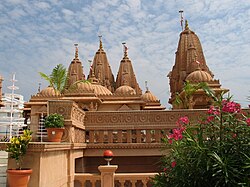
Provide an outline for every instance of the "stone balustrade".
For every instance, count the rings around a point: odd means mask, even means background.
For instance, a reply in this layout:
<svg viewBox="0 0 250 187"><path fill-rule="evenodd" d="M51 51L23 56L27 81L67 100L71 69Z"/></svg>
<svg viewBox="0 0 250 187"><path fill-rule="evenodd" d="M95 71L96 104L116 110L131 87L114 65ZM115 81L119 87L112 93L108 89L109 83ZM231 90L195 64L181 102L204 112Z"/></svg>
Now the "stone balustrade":
<svg viewBox="0 0 250 187"><path fill-rule="evenodd" d="M80 187L85 187L85 186L89 187L93 187L100 186L101 180L101 175L97 174L83 173L75 173L75 185L73 186Z"/></svg>
<svg viewBox="0 0 250 187"><path fill-rule="evenodd" d="M152 186L150 179L155 175L158 173L116 173L115 176L115 183L117 187L125 187L129 186L134 187L148 187Z"/></svg>
<svg viewBox="0 0 250 187"><path fill-rule="evenodd" d="M204 114L204 110L185 110L185 112L182 110L176 110L174 111L137 111L115 112L87 112L85 121L86 139L86 143L91 144L109 144L116 143L121 144L146 143L148 144L161 143L161 139L172 129L176 127L176 122L180 117L185 116L192 120L196 120Z"/></svg>
<svg viewBox="0 0 250 187"><path fill-rule="evenodd" d="M129 187L127 186L136 187L150 187L152 186L152 182L151 184L150 179L155 175L158 173L115 173L114 176L114 182L116 187ZM75 173L75 186L78 187L96 187L101 186L101 174L80 173L79 173Z"/></svg>

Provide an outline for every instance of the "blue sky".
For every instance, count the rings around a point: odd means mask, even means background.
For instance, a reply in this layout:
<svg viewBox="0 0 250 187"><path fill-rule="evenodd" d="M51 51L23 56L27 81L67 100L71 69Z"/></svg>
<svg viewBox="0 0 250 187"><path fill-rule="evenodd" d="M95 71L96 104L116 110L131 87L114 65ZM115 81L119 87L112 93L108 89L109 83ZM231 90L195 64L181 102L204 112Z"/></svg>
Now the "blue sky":
<svg viewBox="0 0 250 187"><path fill-rule="evenodd" d="M244 106L249 105L246 97L250 95L250 68L249 64L250 54L250 0L226 0L222 1L198 0L112 0L105 1L93 0L74 0L68 1L50 0L46 1L38 0L2 0L0 6L0 57L0 74L4 77L3 92L11 92L6 88L11 84L10 80L12 73L16 73L17 85L20 89L15 92L24 95L26 101L33 95L37 93L39 82L42 89L49 85L40 78L39 71L49 74L54 67L61 62L67 68L74 56L74 43L79 43L79 57L83 64L85 76L88 72L89 67L88 60L92 60L99 45L98 35L102 35L103 45L108 57L114 75L116 78L119 65L123 55L122 42L126 42L129 49L129 57L132 61L138 82L144 93L146 80L149 88L160 100L162 104L168 108L170 107L167 103L169 96L169 80L167 76L173 65L181 28L179 10L184 9L184 19L188 19L190 29L196 32L202 44L207 64L215 76L214 78L220 80L222 87L230 89L231 95Z"/></svg>

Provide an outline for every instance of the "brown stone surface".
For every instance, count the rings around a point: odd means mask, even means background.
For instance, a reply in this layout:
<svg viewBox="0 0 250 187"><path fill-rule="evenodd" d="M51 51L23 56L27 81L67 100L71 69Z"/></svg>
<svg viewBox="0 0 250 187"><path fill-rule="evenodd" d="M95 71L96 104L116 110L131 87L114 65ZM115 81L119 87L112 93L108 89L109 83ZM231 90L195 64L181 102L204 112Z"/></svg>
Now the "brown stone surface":
<svg viewBox="0 0 250 187"><path fill-rule="evenodd" d="M201 43L198 37L195 32L190 29L186 20L185 30L180 33L180 37L177 50L176 52L175 63L172 69L173 70L169 72L168 76L170 80L170 89L171 95L169 99L169 103L172 104L174 109L179 108L184 108L181 106L177 106L173 104L176 97L176 93L181 93L185 82L188 81L195 84L197 83L204 82L208 83L208 86L218 94L222 92L227 92L228 89L219 88L221 87L219 80L213 80L214 75L209 69L206 62L203 52ZM192 102L191 100L192 106L189 108L207 108L211 103L211 99L207 98L205 92L201 92L199 93L195 93Z"/></svg>

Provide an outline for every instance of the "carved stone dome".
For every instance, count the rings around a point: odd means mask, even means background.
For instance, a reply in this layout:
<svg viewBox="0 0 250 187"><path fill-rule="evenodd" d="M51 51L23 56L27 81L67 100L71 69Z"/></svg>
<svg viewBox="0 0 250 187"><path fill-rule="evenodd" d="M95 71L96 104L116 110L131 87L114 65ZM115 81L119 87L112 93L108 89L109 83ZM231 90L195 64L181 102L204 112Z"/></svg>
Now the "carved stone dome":
<svg viewBox="0 0 250 187"><path fill-rule="evenodd" d="M148 89L141 97L143 101L148 102L158 102L159 101L156 96L154 96Z"/></svg>
<svg viewBox="0 0 250 187"><path fill-rule="evenodd" d="M94 93L92 92L94 92L94 88L92 84L87 82L80 82L76 84L76 89L74 89L78 91L76 92Z"/></svg>
<svg viewBox="0 0 250 187"><path fill-rule="evenodd" d="M120 95L136 95L136 91L131 87L126 85L122 85L124 86L120 86L120 87L116 89L115 94Z"/></svg>
<svg viewBox="0 0 250 187"><path fill-rule="evenodd" d="M199 69L200 70L197 70L191 73L186 77L186 81L188 81L192 83L207 82L209 82L213 80L211 75L205 71L203 71Z"/></svg>
<svg viewBox="0 0 250 187"><path fill-rule="evenodd" d="M98 96L103 96L112 95L111 91L105 87L101 85L97 84L93 84L92 86L94 89L94 93Z"/></svg>
<svg viewBox="0 0 250 187"><path fill-rule="evenodd" d="M39 94L41 96L51 97L52 96L56 96L56 94L53 88L54 87L49 86L48 87L42 90L41 91Z"/></svg>

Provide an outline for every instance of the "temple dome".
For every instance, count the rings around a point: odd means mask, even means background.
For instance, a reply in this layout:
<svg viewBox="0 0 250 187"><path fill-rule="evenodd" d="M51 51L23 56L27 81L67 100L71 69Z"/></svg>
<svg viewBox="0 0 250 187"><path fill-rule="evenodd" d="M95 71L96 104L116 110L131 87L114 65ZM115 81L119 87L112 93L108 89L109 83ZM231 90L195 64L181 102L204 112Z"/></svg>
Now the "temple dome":
<svg viewBox="0 0 250 187"><path fill-rule="evenodd" d="M115 94L122 95L136 95L136 93L135 89L132 88L132 87L125 85L121 86L120 87L116 89Z"/></svg>
<svg viewBox="0 0 250 187"><path fill-rule="evenodd" d="M42 90L41 91L39 94L39 95L44 96L51 97L52 96L56 96L55 89L54 91L53 87L49 86L48 87Z"/></svg>
<svg viewBox="0 0 250 187"><path fill-rule="evenodd" d="M87 92L87 93L95 91L94 90L93 85L91 83L85 82L78 82L80 83L76 83L76 90L83 92Z"/></svg>
<svg viewBox="0 0 250 187"><path fill-rule="evenodd" d="M203 71L199 69L200 70L197 70L191 73L186 77L186 81L188 81L192 83L207 82L209 82L213 80L211 75L205 71Z"/></svg>
<svg viewBox="0 0 250 187"><path fill-rule="evenodd" d="M94 93L98 96L103 96L112 95L111 91L105 87L101 85L97 84L93 84L92 86L94 89Z"/></svg>
<svg viewBox="0 0 250 187"><path fill-rule="evenodd" d="M159 101L156 96L154 96L148 89L141 97L143 101L148 102L155 102Z"/></svg>

